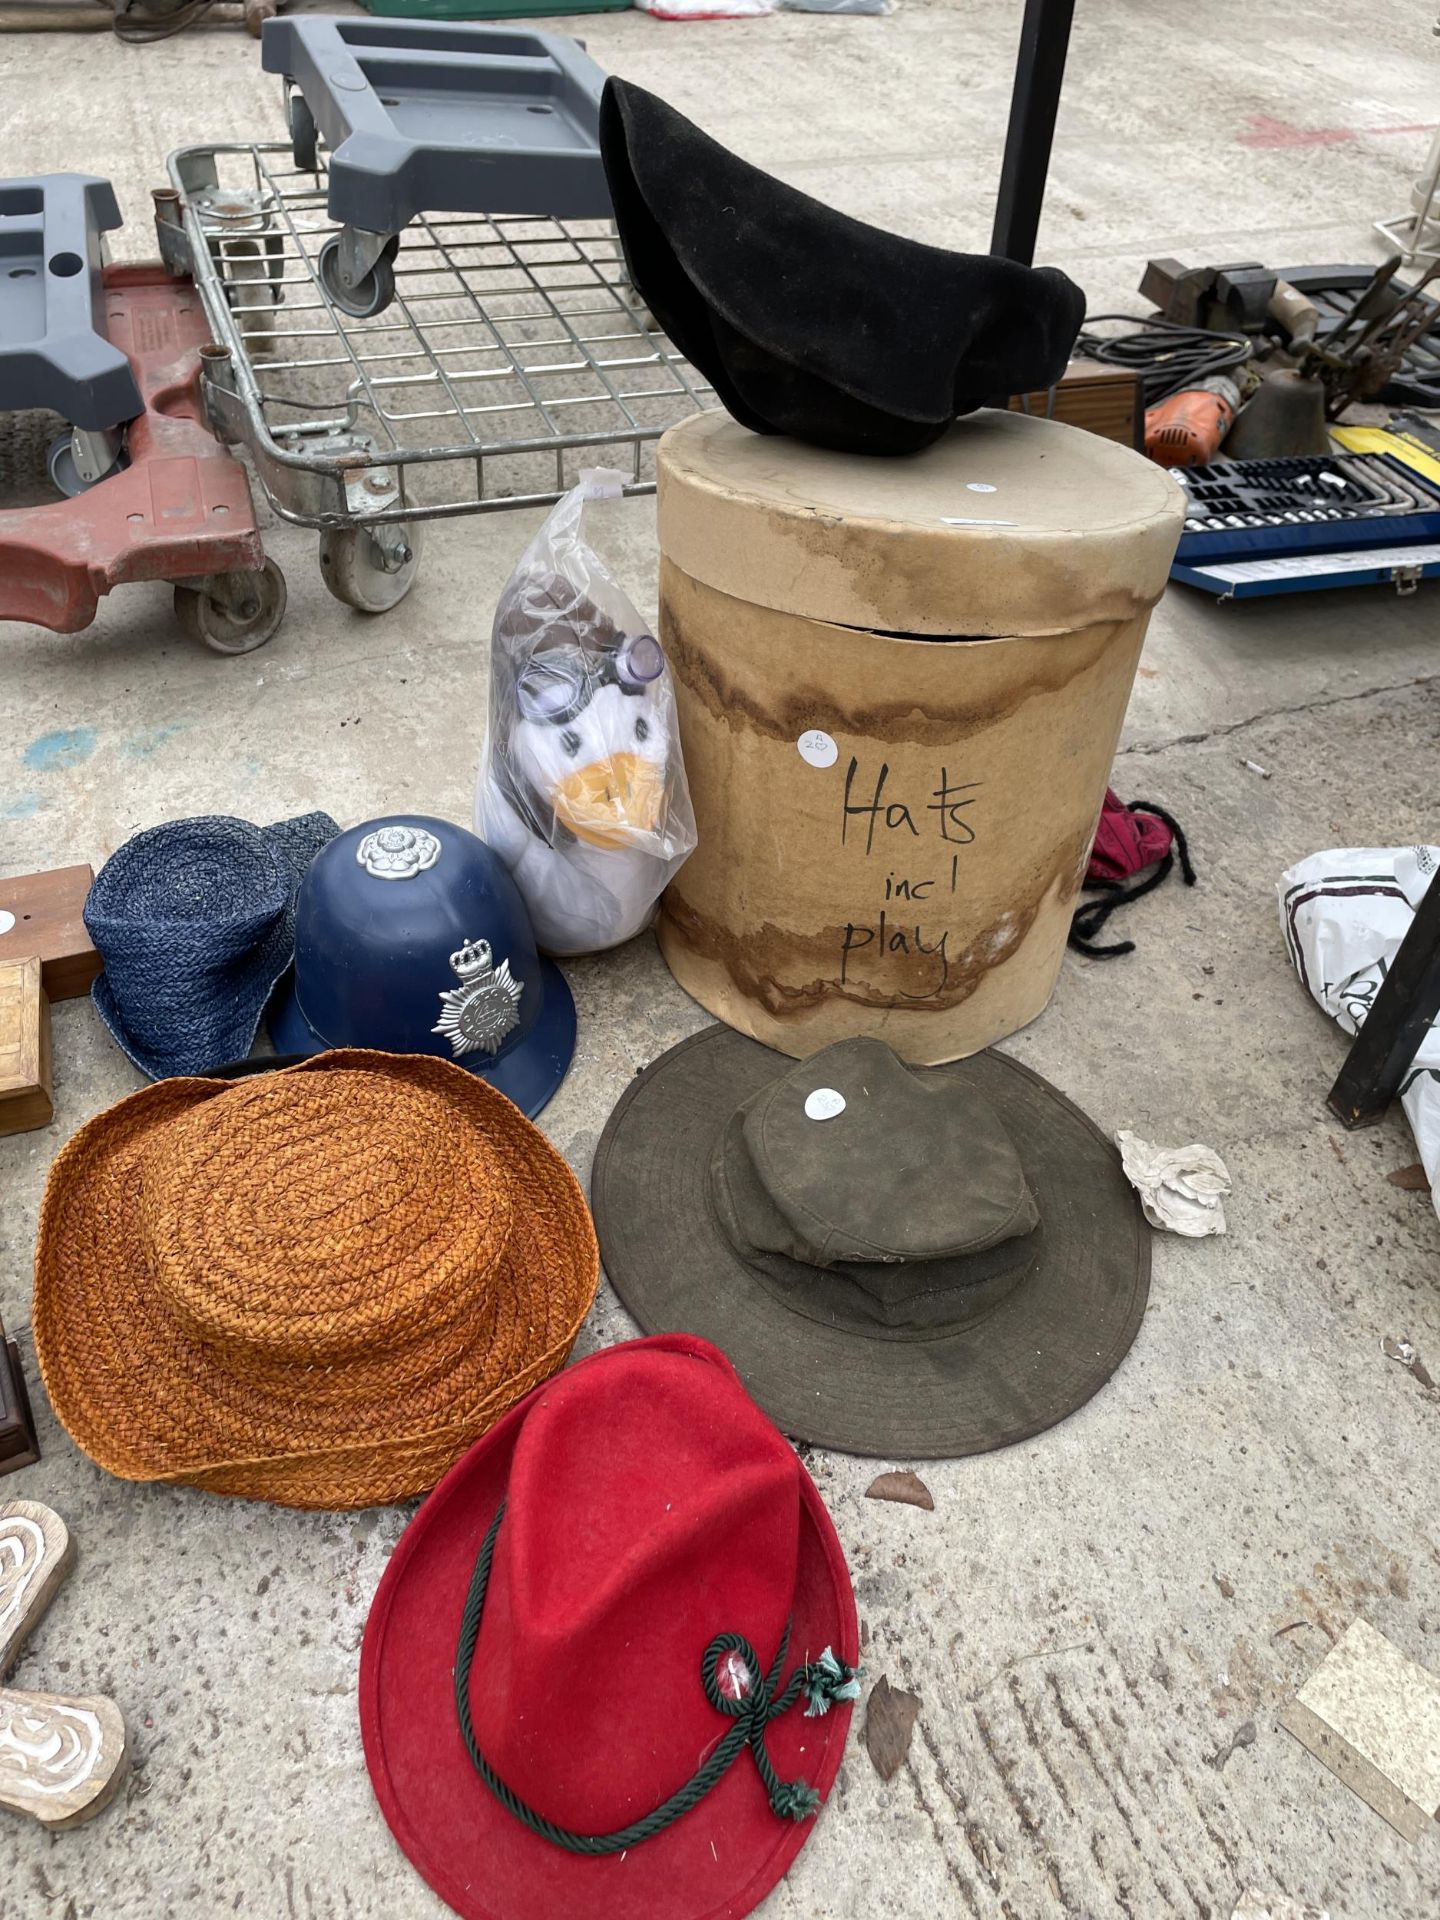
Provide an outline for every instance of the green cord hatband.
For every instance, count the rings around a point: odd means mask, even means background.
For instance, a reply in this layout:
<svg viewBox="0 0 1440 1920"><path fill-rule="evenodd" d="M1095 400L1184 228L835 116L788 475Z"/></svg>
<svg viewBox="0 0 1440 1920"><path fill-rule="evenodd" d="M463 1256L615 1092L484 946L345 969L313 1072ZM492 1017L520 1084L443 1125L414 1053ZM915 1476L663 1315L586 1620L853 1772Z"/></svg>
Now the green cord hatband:
<svg viewBox="0 0 1440 1920"><path fill-rule="evenodd" d="M664 1831L697 1805L723 1777L744 1747L749 1746L774 1813L798 1821L814 1815L820 1796L803 1779L787 1782L778 1777L765 1746L766 1727L805 1695L807 1717L825 1713L834 1701L852 1701L858 1697L858 1674L826 1648L818 1660L798 1667L778 1697L775 1691L788 1649L791 1625L787 1622L772 1669L763 1679L755 1650L741 1634L720 1633L706 1647L701 1663L701 1681L711 1706L734 1722L701 1768L651 1813L619 1831L595 1835L578 1833L551 1821L524 1802L489 1766L475 1739L469 1700L469 1684L496 1540L506 1508L501 1503L477 1556L462 1616L454 1678L457 1717L469 1756L482 1781L504 1808L533 1832L574 1854L600 1856L623 1852ZM735 1697L720 1688L719 1665L731 1653L743 1661L748 1683Z"/></svg>

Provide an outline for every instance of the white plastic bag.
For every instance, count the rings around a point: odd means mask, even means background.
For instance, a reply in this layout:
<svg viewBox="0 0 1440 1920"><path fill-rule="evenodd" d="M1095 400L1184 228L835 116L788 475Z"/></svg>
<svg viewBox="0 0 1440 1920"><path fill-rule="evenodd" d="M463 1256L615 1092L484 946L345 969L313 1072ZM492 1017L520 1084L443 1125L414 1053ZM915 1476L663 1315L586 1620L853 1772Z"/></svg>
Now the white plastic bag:
<svg viewBox="0 0 1440 1920"><path fill-rule="evenodd" d="M1282 926L1289 956L1309 994L1351 1035L1359 1030L1413 918L1414 912L1440 866L1440 847L1426 845L1384 849L1335 849L1314 854L1283 873L1278 889ZM1440 1023L1436 1021L1425 1036L1401 1084L1400 1097L1440 1213Z"/></svg>
<svg viewBox="0 0 1440 1920"><path fill-rule="evenodd" d="M539 947L555 954L577 954L608 948L628 939L648 925L661 892L696 844L694 817L684 773L672 681L662 651L628 598L583 537L584 502L621 494L624 476L609 469L589 470L555 507L510 577L497 605L492 638L489 715L476 796L476 829L507 864L529 909Z"/></svg>

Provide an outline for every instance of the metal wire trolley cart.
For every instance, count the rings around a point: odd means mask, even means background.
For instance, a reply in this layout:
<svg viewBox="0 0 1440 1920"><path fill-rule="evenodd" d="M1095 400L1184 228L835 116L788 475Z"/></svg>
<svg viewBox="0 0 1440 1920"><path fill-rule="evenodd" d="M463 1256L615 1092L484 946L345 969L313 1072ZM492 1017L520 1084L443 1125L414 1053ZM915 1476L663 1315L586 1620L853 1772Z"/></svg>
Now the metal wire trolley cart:
<svg viewBox="0 0 1440 1920"><path fill-rule="evenodd" d="M320 531L321 573L337 599L368 612L397 605L416 579L425 520L552 502L571 485L581 465L607 464L627 472L629 493L653 491L652 443L675 421L709 404L709 390L664 338L632 291L610 222L522 215L418 214L389 241L385 305L364 315L339 304L335 260L342 229L329 212L325 153L312 151L302 167L288 144L185 147L169 158L170 186L155 195L161 250L170 267L193 274L215 342L204 354L203 389L208 419L221 439L244 447L277 515Z"/></svg>

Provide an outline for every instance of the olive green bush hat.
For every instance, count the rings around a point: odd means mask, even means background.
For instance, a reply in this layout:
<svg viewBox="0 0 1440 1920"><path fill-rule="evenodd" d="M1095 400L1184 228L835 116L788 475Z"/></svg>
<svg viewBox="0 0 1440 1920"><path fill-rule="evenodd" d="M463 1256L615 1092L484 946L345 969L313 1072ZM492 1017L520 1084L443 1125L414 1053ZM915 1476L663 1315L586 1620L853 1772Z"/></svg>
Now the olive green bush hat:
<svg viewBox="0 0 1440 1920"><path fill-rule="evenodd" d="M1031 1070L994 1051L942 1067L911 1068L876 1039L847 1039L797 1063L719 1025L671 1048L633 1081L609 1119L596 1154L591 1195L605 1268L618 1295L646 1332L696 1333L724 1348L756 1402L791 1436L852 1452L890 1457L953 1457L994 1449L1038 1434L1084 1404L1114 1371L1136 1336L1149 1292L1150 1238L1114 1147L1074 1104Z"/></svg>

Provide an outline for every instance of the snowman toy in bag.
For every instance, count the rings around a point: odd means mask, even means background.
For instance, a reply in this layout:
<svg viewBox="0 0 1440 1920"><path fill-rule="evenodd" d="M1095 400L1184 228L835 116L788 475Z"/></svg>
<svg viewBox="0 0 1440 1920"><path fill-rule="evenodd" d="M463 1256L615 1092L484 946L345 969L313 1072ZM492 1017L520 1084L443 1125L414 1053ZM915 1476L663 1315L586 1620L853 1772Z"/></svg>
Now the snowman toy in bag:
<svg viewBox="0 0 1440 1920"><path fill-rule="evenodd" d="M583 474L578 485L558 503L510 578L497 606L492 637L489 722L476 793L476 829L504 861L524 898L541 948L563 955L597 951L626 941L650 923L660 894L696 844L694 822L683 766L673 688L662 648L583 537L584 502L620 494L622 475L603 469Z"/></svg>

